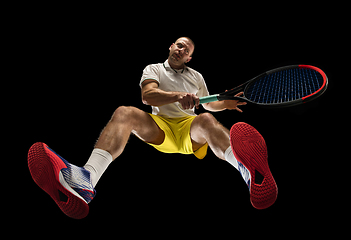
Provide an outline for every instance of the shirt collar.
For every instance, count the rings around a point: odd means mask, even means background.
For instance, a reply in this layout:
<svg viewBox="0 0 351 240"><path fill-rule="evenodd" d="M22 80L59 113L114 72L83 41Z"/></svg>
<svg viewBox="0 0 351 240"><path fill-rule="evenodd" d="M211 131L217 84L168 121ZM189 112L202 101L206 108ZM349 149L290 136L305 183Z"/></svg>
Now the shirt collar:
<svg viewBox="0 0 351 240"><path fill-rule="evenodd" d="M174 72L178 73L177 71L181 70L180 69L178 70L174 69L169 65L168 60L168 59L163 63L163 67L164 66L166 70L174 71ZM183 73L185 69L186 70L188 71L188 67L186 65L180 73Z"/></svg>

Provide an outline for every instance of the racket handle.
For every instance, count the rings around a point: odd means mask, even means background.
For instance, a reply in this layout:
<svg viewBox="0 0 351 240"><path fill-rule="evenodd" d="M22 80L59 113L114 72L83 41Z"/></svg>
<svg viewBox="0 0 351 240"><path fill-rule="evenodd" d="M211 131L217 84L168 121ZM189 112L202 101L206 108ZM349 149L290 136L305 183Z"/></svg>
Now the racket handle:
<svg viewBox="0 0 351 240"><path fill-rule="evenodd" d="M216 94L214 95L213 95L202 97L199 98L200 102L200 104L202 104L212 102L218 101L218 95L220 94Z"/></svg>

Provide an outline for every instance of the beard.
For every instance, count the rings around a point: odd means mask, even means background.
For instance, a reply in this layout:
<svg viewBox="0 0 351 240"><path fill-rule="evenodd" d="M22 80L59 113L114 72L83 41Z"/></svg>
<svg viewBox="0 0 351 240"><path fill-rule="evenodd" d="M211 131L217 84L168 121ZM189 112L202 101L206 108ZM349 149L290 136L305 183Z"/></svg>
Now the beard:
<svg viewBox="0 0 351 240"><path fill-rule="evenodd" d="M186 61L187 60L182 57L184 56L180 56L178 53L174 52L169 54L169 59L175 64L180 65L184 65Z"/></svg>
<svg viewBox="0 0 351 240"><path fill-rule="evenodd" d="M180 69L185 67L185 63L188 62L188 58L184 55L180 55L177 51L170 51L168 60L169 60L175 69Z"/></svg>
<svg viewBox="0 0 351 240"><path fill-rule="evenodd" d="M181 57L175 53L174 53L171 55L169 56L173 59L172 60L179 62L177 61L181 60Z"/></svg>

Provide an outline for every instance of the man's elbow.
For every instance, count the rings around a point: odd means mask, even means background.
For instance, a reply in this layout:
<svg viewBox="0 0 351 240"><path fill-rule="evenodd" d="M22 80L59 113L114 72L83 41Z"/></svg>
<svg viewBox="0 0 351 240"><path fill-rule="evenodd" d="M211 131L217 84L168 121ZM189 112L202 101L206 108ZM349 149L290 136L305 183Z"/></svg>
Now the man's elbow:
<svg viewBox="0 0 351 240"><path fill-rule="evenodd" d="M142 100L143 104L147 105L151 105L149 102L149 98L145 95L147 94L142 94Z"/></svg>
<svg viewBox="0 0 351 240"><path fill-rule="evenodd" d="M142 103L146 105L149 105L147 101L144 99L142 99Z"/></svg>
<svg viewBox="0 0 351 240"><path fill-rule="evenodd" d="M142 98L142 103L146 105L150 105L153 106L147 98Z"/></svg>

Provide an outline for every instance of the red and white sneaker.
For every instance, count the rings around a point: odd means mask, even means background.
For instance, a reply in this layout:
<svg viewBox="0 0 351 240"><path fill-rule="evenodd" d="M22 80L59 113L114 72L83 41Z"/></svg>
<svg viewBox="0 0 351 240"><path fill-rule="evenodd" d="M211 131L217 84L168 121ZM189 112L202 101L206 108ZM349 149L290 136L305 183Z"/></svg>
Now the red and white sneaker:
<svg viewBox="0 0 351 240"><path fill-rule="evenodd" d="M91 182L89 170L73 165L57 154L44 143L39 142L32 145L28 153L28 164L31 175L36 184L47 193L48 193L55 202L64 213L71 218L80 219L86 217L89 212L89 208L88 204L94 197L96 193Z"/></svg>
<svg viewBox="0 0 351 240"><path fill-rule="evenodd" d="M250 193L250 200L253 206L258 209L265 209L272 205L276 200L278 191L276 183L269 168L267 157L268 157L266 144L264 139L256 129L248 124L242 122L238 122L231 127L230 134L230 140L233 153L238 162L238 169L248 186Z"/></svg>

